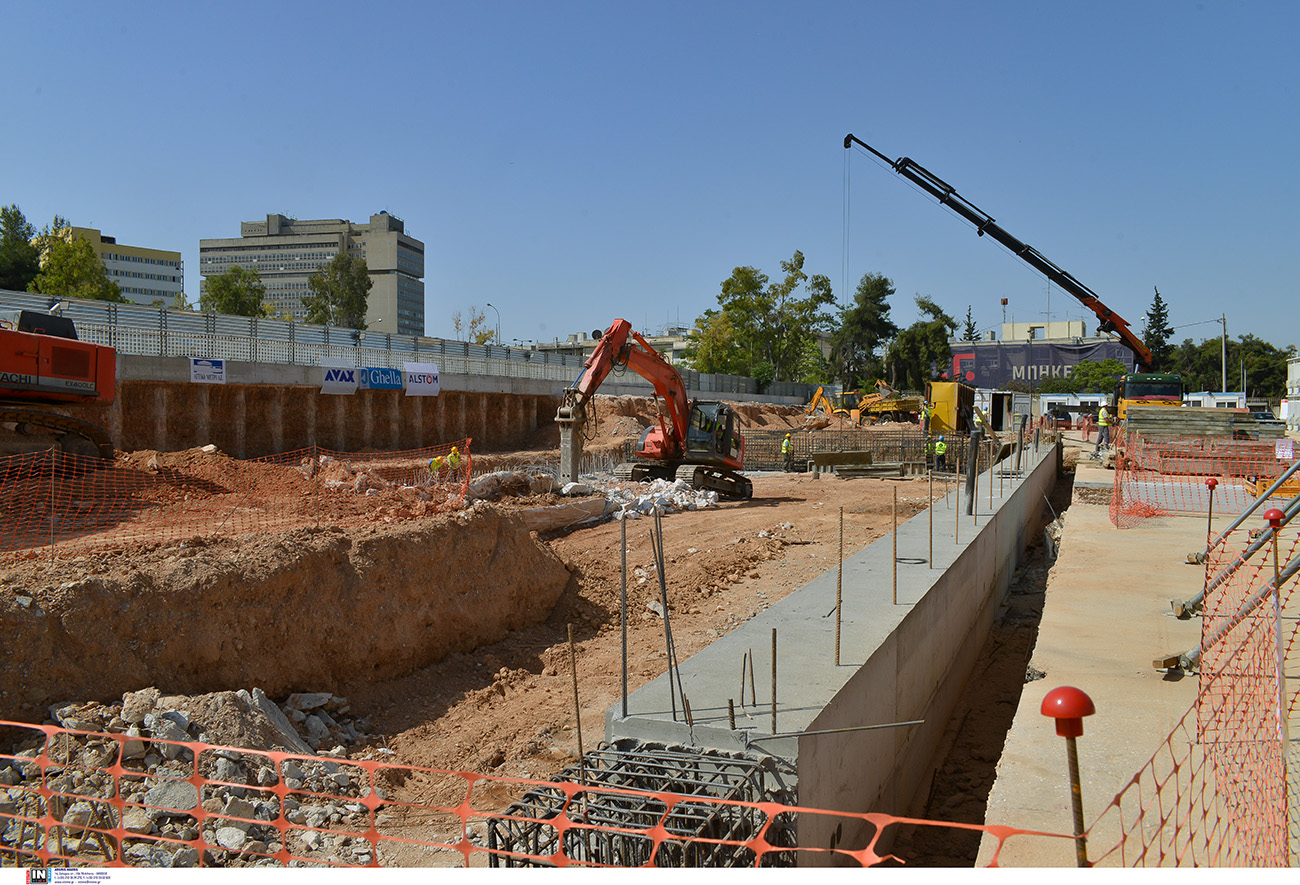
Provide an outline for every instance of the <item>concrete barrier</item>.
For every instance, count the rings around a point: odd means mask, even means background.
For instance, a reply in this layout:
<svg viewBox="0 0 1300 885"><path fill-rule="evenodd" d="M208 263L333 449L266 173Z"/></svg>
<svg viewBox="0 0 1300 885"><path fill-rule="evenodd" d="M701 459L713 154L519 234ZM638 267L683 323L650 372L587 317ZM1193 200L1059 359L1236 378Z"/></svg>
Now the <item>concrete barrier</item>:
<svg viewBox="0 0 1300 885"><path fill-rule="evenodd" d="M914 813L925 800L935 755L953 709L983 644L1061 467L1059 445L1029 459L1024 474L996 488L991 509L986 491L991 473L982 473L975 517L967 516L958 491L934 502L934 563L929 563L929 515L923 512L898 527L897 591L894 587L894 539L888 535L844 561L841 665L834 662L835 570L828 571L681 664L680 683L692 706L693 722L674 716L667 674L630 695L626 719L617 703L606 714L606 739L633 738L773 756L797 783L800 806L861 812ZM870 834L852 830L863 822L810 816L799 833L800 847L863 847ZM756 703L737 704L743 660L750 654L758 688ZM769 679L772 631L778 631L776 721L773 728ZM737 709L737 729L728 726L729 700ZM954 541L955 510L961 511L961 525ZM920 720L921 724L861 730Z"/></svg>

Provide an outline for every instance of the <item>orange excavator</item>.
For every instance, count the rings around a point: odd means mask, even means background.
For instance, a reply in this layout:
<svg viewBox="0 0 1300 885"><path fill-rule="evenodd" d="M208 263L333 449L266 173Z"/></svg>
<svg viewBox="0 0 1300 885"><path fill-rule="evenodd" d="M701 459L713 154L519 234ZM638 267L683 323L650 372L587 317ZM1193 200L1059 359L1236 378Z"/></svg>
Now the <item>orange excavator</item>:
<svg viewBox="0 0 1300 885"><path fill-rule="evenodd" d="M587 404L610 372L620 368L630 369L653 384L659 409L658 423L646 429L638 441L631 477L635 482L661 478L673 481L680 466L694 466L690 484L696 489L710 489L730 498L751 499L753 482L739 472L744 465L744 440L738 430L738 417L726 403L688 399L684 382L676 370L623 319L616 319L605 333L595 332L598 343L572 387L566 389L555 419L561 433L561 483L574 482L578 477Z"/></svg>
<svg viewBox="0 0 1300 885"><path fill-rule="evenodd" d="M73 321L61 316L20 309L0 316L0 429L0 454L56 448L66 453L112 460L115 452L110 435L100 426L61 414L49 407L70 404L111 403L115 396L116 356L115 348L79 341Z"/></svg>

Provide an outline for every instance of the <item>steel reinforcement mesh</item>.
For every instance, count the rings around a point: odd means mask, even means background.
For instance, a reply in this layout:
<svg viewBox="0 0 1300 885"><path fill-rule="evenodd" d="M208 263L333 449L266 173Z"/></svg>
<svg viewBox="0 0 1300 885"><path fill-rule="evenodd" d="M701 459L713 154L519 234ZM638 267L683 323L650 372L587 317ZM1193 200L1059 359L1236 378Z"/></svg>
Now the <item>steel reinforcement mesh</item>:
<svg viewBox="0 0 1300 885"><path fill-rule="evenodd" d="M312 526L369 520L387 522L461 508L472 472L471 439L394 453L342 453L315 447L256 459L238 460L205 450L121 455L111 464L53 450L0 458L0 562L28 557L70 554L142 544L174 542L196 537L233 537Z"/></svg>
<svg viewBox="0 0 1300 885"><path fill-rule="evenodd" d="M1294 592L1294 580L1283 579L1276 594L1272 543L1242 562L1242 554L1251 543L1252 531L1244 528L1229 533L1206 559L1211 592L1204 599L1198 670L1198 700L1089 830L1089 844L1113 846L1091 855L1094 862L1117 862L1125 866L1288 866L1292 844L1300 844L1300 828L1288 816L1288 806L1300 809L1300 760L1287 739L1298 730L1296 683L1280 677L1300 664L1300 600ZM1300 549L1300 532L1284 526L1276 537L1278 566L1294 562Z"/></svg>
<svg viewBox="0 0 1300 885"><path fill-rule="evenodd" d="M1235 440L1224 437L1168 438L1148 437L1135 433L1126 433L1119 440L1110 513L1112 522L1119 528L1131 527L1148 517L1178 513L1207 513L1211 506L1211 493L1205 481L1216 479L1212 502L1214 513L1240 512L1295 462L1290 441ZM1277 494L1290 499L1300 490L1300 484L1287 484Z"/></svg>

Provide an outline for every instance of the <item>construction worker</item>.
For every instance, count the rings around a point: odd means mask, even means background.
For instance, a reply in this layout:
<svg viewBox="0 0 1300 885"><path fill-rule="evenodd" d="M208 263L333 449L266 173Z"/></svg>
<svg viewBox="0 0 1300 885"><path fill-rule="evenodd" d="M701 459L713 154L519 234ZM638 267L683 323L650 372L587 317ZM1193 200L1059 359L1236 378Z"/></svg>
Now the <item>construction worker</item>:
<svg viewBox="0 0 1300 885"><path fill-rule="evenodd" d="M945 439L943 435L939 435L936 439L934 444L935 460L935 469L946 471L946 453L947 447Z"/></svg>
<svg viewBox="0 0 1300 885"><path fill-rule="evenodd" d="M785 472L791 472L793 469L793 455L791 433L786 433L781 445L781 452L783 461L783 465Z"/></svg>
<svg viewBox="0 0 1300 885"><path fill-rule="evenodd" d="M1098 439L1096 447L1094 450L1094 456L1098 455L1102 449L1109 446L1110 442L1110 432L1113 418L1107 406L1103 404L1100 409L1098 415Z"/></svg>
<svg viewBox="0 0 1300 885"><path fill-rule="evenodd" d="M436 482L440 479L439 475L443 464L443 460L441 456L436 456L430 460L428 465L429 477L429 482Z"/></svg>
<svg viewBox="0 0 1300 885"><path fill-rule="evenodd" d="M446 461L448 468L449 474L455 474L460 465L460 457L457 446L453 446L447 457Z"/></svg>
<svg viewBox="0 0 1300 885"><path fill-rule="evenodd" d="M920 423L923 434L929 434L930 408L929 403L922 399L919 415Z"/></svg>

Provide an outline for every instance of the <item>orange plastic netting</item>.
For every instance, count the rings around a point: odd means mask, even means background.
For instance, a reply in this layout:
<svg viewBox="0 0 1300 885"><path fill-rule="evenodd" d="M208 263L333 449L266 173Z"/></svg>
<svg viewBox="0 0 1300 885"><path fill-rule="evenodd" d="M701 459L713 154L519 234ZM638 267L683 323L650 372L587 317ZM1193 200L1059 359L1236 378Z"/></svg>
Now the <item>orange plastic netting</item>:
<svg viewBox="0 0 1300 885"><path fill-rule="evenodd" d="M1178 513L1206 513L1212 506L1215 513L1240 512L1296 462L1291 440L1275 441L1237 440L1226 438L1152 438L1129 432L1119 440L1110 513L1112 521L1119 528L1128 528L1149 517ZM1289 498L1300 492L1300 480L1289 482L1277 491L1278 498ZM1207 479L1215 479L1213 495L1207 485Z"/></svg>
<svg viewBox="0 0 1300 885"><path fill-rule="evenodd" d="M8 804L0 808L0 862L21 866L84 864L100 866L688 866L901 865L907 861L882 847L904 827L934 827L986 832L1000 848L1011 836L1072 840L1072 836L1049 832L807 808L764 801L748 801L561 781L534 781L365 760L334 759L66 729L0 721L0 727L20 750L0 757L0 770L9 770ZM845 832L861 832L834 848L796 848L788 834L827 816ZM514 802L540 789L555 799L544 814L531 817L510 811ZM595 807L633 809L616 826L599 820ZM527 841L508 838L520 826L534 826L535 836Z"/></svg>
<svg viewBox="0 0 1300 885"><path fill-rule="evenodd" d="M339 453L315 447L252 460L237 460L206 450L120 455L112 465L51 450L0 459L0 560L179 541L194 537L237 536L352 520L409 518L461 507L472 471L470 439L444 445L394 453Z"/></svg>

